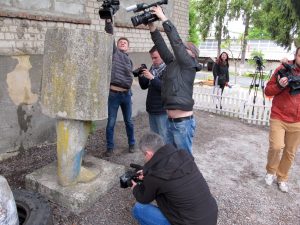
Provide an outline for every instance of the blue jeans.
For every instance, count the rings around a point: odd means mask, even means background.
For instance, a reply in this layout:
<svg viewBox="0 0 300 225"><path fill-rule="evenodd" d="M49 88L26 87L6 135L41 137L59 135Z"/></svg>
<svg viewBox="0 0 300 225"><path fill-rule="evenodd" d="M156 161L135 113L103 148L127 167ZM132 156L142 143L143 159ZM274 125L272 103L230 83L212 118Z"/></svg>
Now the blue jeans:
<svg viewBox="0 0 300 225"><path fill-rule="evenodd" d="M131 98L132 94L131 91L126 92L122 93L117 93L110 91L108 101L108 119L106 129L106 133L107 149L113 149L114 147L114 129L117 117L119 106L121 106L122 113L126 128L126 131L128 139L128 143L129 145L133 145L135 144L134 133L134 128L131 116L132 116L132 103Z"/></svg>
<svg viewBox="0 0 300 225"><path fill-rule="evenodd" d="M178 149L182 149L187 150L191 155L192 153L192 144L196 126L194 117L191 119L185 120L181 122L175 122L168 120L167 137L167 144L174 144Z"/></svg>
<svg viewBox="0 0 300 225"><path fill-rule="evenodd" d="M158 207L151 204L146 204L136 203L133 208L132 212L134 217L139 223L141 225L171 225L167 218L165 217Z"/></svg>
<svg viewBox="0 0 300 225"><path fill-rule="evenodd" d="M167 140L167 127L168 119L167 114L158 114L160 115L153 114L149 114L149 118L150 130L158 134L163 138L166 143Z"/></svg>

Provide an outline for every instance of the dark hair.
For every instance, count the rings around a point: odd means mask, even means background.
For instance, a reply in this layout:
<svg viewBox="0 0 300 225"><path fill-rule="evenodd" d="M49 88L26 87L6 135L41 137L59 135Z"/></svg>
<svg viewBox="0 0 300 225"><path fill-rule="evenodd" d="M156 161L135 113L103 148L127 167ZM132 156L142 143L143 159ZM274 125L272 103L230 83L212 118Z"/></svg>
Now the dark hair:
<svg viewBox="0 0 300 225"><path fill-rule="evenodd" d="M129 42L130 44L129 40L125 37L120 37L117 42L118 44L119 42L119 41L123 40L127 41L129 47Z"/></svg>
<svg viewBox="0 0 300 225"><path fill-rule="evenodd" d="M217 64L221 64L222 62L222 61L221 57L223 53L225 53L227 55L227 59L225 60L227 68L228 66L229 68L229 62L228 61L229 57L227 53L227 52L222 52L219 56L217 60L216 61Z"/></svg>
<svg viewBox="0 0 300 225"><path fill-rule="evenodd" d="M152 52L158 51L155 45L149 50L150 55L151 54L154 53Z"/></svg>

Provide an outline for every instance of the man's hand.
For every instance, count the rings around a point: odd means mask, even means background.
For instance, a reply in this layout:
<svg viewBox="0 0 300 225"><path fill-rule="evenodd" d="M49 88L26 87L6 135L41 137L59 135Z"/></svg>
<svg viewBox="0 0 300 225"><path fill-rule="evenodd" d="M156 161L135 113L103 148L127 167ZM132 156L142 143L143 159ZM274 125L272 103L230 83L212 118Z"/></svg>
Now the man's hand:
<svg viewBox="0 0 300 225"><path fill-rule="evenodd" d="M140 170L135 173L138 174L138 180L143 180L144 179L143 170ZM134 180L131 180L132 186L131 185L131 189L132 191L137 184Z"/></svg>
<svg viewBox="0 0 300 225"><path fill-rule="evenodd" d="M131 180L132 186L131 185L131 189L132 191L137 184L135 181Z"/></svg>
<svg viewBox="0 0 300 225"><path fill-rule="evenodd" d="M154 77L150 72L148 69L143 69L143 73L142 71L143 76L150 80L154 79Z"/></svg>
<svg viewBox="0 0 300 225"><path fill-rule="evenodd" d="M278 75L278 82L280 86L284 88L285 87L288 85L288 78L286 77L279 78L281 77Z"/></svg>
<svg viewBox="0 0 300 225"><path fill-rule="evenodd" d="M167 20L168 20L164 13L163 12L162 8L159 6L155 6L151 9L152 13L153 14L154 14L163 22Z"/></svg>
<svg viewBox="0 0 300 225"><path fill-rule="evenodd" d="M286 58L284 58L279 61L282 63L288 63L289 60Z"/></svg>

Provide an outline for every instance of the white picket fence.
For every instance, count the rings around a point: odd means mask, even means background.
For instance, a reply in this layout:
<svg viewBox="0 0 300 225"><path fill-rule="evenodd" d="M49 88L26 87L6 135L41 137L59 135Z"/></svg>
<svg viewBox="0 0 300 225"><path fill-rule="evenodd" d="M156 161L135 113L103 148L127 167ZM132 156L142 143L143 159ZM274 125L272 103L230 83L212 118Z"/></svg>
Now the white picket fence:
<svg viewBox="0 0 300 225"><path fill-rule="evenodd" d="M239 88L225 88L222 97L221 94L221 90L218 88L210 86L203 86L195 85L193 97L195 101L194 108L210 112L227 116L240 118L242 121L253 124L260 125L268 126L272 102L270 99L266 98L265 100L265 104L263 104L263 97L262 92L258 92L254 103L254 88L251 91Z"/></svg>

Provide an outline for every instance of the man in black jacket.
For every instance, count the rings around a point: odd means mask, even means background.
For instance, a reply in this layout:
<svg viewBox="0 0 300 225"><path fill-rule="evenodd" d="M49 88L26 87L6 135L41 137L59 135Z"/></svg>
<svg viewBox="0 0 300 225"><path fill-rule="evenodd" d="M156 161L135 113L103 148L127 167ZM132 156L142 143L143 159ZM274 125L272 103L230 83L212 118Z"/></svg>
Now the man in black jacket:
<svg viewBox="0 0 300 225"><path fill-rule="evenodd" d="M194 157L185 150L178 150L172 145L165 145L161 137L153 132L143 135L139 143L140 150L144 153L146 163L140 172L139 179L144 181L136 183L132 180L132 186L133 194L137 201L133 209L133 215L138 222L143 225L217 225L217 219L218 209L215 199L211 194L208 186L206 182L194 161ZM156 200L158 207L154 205L150 204L154 200Z"/></svg>
<svg viewBox="0 0 300 225"><path fill-rule="evenodd" d="M152 7L152 13L156 15L163 23L162 24L165 32L169 40L174 53L174 56L168 48L163 38L158 30L153 23L149 23L149 27L152 39L159 53L166 65L165 72L163 76L162 91L162 99L164 107L167 111L168 119L167 143L174 144L177 148L186 150L192 154L192 143L195 130L195 121L193 117L193 109L194 101L192 97L193 93L193 88L196 71L200 71L201 67L197 60L199 52L197 47L191 43L183 43L174 25L167 18L164 14L160 6Z"/></svg>
<svg viewBox="0 0 300 225"><path fill-rule="evenodd" d="M164 70L166 66L159 54L155 46L153 46L149 52L153 63L150 70L144 68L142 74L138 78L140 86L143 90L148 89L147 97L146 102L146 110L149 116L149 120L150 130L162 136L166 141L167 133L167 116L166 111L163 107L161 96L161 85L162 75Z"/></svg>

